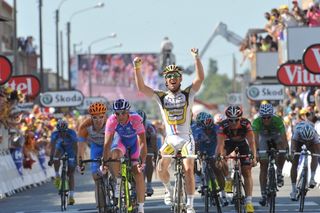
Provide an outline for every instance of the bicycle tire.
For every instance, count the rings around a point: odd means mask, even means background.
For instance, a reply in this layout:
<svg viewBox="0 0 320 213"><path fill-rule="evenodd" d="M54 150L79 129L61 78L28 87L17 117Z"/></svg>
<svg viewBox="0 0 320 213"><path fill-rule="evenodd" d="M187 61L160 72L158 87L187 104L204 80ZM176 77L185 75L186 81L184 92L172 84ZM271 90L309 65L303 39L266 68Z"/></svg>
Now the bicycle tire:
<svg viewBox="0 0 320 213"><path fill-rule="evenodd" d="M62 171L61 177L60 188L61 205L61 211L66 211L67 207L67 196L65 186L66 180L67 182L66 177L66 171L64 171L64 169ZM63 168L66 166L64 165L63 165Z"/></svg>
<svg viewBox="0 0 320 213"><path fill-rule="evenodd" d="M111 176L106 178L105 179L106 182L104 182L106 194L106 202L107 212L110 213L115 213L116 211L115 203L116 203L114 195L114 188L112 178Z"/></svg>
<svg viewBox="0 0 320 213"><path fill-rule="evenodd" d="M210 195L215 202L215 206L216 206L217 213L222 213L222 212L219 196L217 189L218 186L217 185L216 179L214 175L213 170L212 172L210 168L208 169L209 179L209 183L210 181L212 185L211 190L209 186L209 197Z"/></svg>
<svg viewBox="0 0 320 213"><path fill-rule="evenodd" d="M103 179L103 177L100 177L97 183L98 183L97 197L98 205L98 212L100 213L104 213L106 209L106 204L105 200L106 196L105 187Z"/></svg>
<svg viewBox="0 0 320 213"><path fill-rule="evenodd" d="M207 213L209 212L209 201L210 199L209 194L208 190L209 191L208 187L204 187L203 190L203 194L204 198L205 208L204 212Z"/></svg>
<svg viewBox="0 0 320 213"><path fill-rule="evenodd" d="M275 179L276 179L275 173L275 169L273 168L268 170L268 185L267 183L268 189L268 193L269 211L270 213L274 213L275 211L275 204L276 190L276 183Z"/></svg>
<svg viewBox="0 0 320 213"><path fill-rule="evenodd" d="M243 212L242 195L241 188L241 182L240 178L241 178L239 173L237 172L235 172L234 175L234 203L236 212L241 213Z"/></svg>
<svg viewBox="0 0 320 213"><path fill-rule="evenodd" d="M125 185L126 180L123 179L121 182L120 187L119 204L118 202L119 208L119 213L128 213L128 209L126 204L127 202L127 198L128 198L126 194L127 194L126 183Z"/></svg>
<svg viewBox="0 0 320 213"><path fill-rule="evenodd" d="M179 173L177 175L175 190L174 207L174 213L182 213L181 203L182 187L182 176L179 171Z"/></svg>
<svg viewBox="0 0 320 213"><path fill-rule="evenodd" d="M299 195L300 193L299 200L300 198L299 212L303 212L304 208L304 204L305 200L306 192L307 177L307 172L305 168L304 168L302 172L301 177L299 181L302 181L300 190Z"/></svg>

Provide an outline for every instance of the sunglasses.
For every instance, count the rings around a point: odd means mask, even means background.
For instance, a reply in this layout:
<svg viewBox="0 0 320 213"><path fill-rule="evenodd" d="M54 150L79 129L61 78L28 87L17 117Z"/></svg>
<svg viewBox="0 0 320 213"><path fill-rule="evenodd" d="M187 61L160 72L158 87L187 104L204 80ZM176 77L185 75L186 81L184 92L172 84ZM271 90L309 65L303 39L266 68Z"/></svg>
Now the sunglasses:
<svg viewBox="0 0 320 213"><path fill-rule="evenodd" d="M266 116L261 118L264 120L268 120L272 117L270 116Z"/></svg>
<svg viewBox="0 0 320 213"><path fill-rule="evenodd" d="M127 114L127 111L117 111L115 112L116 116L123 115Z"/></svg>
<svg viewBox="0 0 320 213"><path fill-rule="evenodd" d="M171 74L167 74L165 77L165 79L177 78L181 77L181 74L177 73L169 73Z"/></svg>
<svg viewBox="0 0 320 213"><path fill-rule="evenodd" d="M102 120L104 117L104 115L97 116L95 115L90 117L94 120Z"/></svg>
<svg viewBox="0 0 320 213"><path fill-rule="evenodd" d="M229 122L234 123L238 122L240 119L238 118L236 119L229 119L228 118Z"/></svg>

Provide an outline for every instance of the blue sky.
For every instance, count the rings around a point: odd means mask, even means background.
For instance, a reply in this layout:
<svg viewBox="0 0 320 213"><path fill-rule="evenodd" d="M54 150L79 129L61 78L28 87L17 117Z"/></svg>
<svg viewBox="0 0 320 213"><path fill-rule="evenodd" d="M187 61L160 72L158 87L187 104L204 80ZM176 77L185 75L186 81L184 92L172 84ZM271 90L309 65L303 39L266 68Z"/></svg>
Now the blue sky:
<svg viewBox="0 0 320 213"><path fill-rule="evenodd" d="M264 13L283 4L288 4L291 8L291 0L225 0L221 1L215 0L129 0L66 0L61 7L60 27L66 35L66 23L74 12L95 5L99 2L105 2L104 8L92 10L73 16L72 25L71 44L82 42L82 50L87 51L89 44L95 40L115 32L118 36L112 39L108 39L93 46L92 52L97 53L120 42L124 45L120 48L112 49L104 52L109 53L150 52L159 52L162 39L167 36L173 41L177 64L187 66L193 62L189 50L193 47L203 48L218 23L223 22L228 25L228 29L243 37L249 28L262 28L265 24ZM61 0L43 0L43 37L44 67L55 69L56 65L55 48L55 12ZM39 48L38 0L17 0L18 37L32 35L35 39L35 43ZM213 41L202 59L205 68L210 57L218 60L219 73L227 73L230 77L232 74L232 53L235 53L238 61L242 58L237 47L218 36ZM239 74L249 67L248 63L241 67L237 66ZM185 85L191 81L192 76L185 77ZM12 5L14 0L5 0ZM66 57L66 47L63 53ZM64 42L66 45L66 37L64 36Z"/></svg>

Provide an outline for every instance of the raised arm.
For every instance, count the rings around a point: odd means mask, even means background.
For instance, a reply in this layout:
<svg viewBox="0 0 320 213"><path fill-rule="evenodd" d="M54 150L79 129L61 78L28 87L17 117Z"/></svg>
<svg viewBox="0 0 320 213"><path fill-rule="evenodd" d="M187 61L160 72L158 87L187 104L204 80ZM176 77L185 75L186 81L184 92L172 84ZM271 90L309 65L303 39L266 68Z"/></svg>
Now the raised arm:
<svg viewBox="0 0 320 213"><path fill-rule="evenodd" d="M149 97L152 97L154 93L154 90L146 85L145 85L141 72L141 68L142 62L141 58L137 57L136 57L133 62L134 66L135 78L135 80L138 90L144 94Z"/></svg>
<svg viewBox="0 0 320 213"><path fill-rule="evenodd" d="M204 79L204 72L202 64L200 59L198 55L198 49L196 48L192 48L191 51L191 53L195 61L195 65L196 75L195 79L193 81L192 85L192 89L197 92L199 90Z"/></svg>

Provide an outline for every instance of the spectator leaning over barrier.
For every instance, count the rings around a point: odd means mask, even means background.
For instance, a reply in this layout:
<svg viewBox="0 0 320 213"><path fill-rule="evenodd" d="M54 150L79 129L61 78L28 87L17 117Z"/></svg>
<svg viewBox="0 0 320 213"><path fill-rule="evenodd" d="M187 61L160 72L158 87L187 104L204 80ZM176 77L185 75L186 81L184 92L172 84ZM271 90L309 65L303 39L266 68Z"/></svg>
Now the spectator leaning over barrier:
<svg viewBox="0 0 320 213"><path fill-rule="evenodd" d="M52 133L51 138L51 147L50 160L48 163L49 166L53 166L51 165L54 164L55 176L54 185L58 188L60 184L61 180L59 172L60 164L60 159L66 152L68 156L68 170L67 174L69 178L70 193L69 200L69 205L73 205L75 203L74 196L74 173L76 166L77 143L78 141L76 132L73 130L68 128L68 123L64 120L60 119L57 124L56 127L57 130Z"/></svg>

